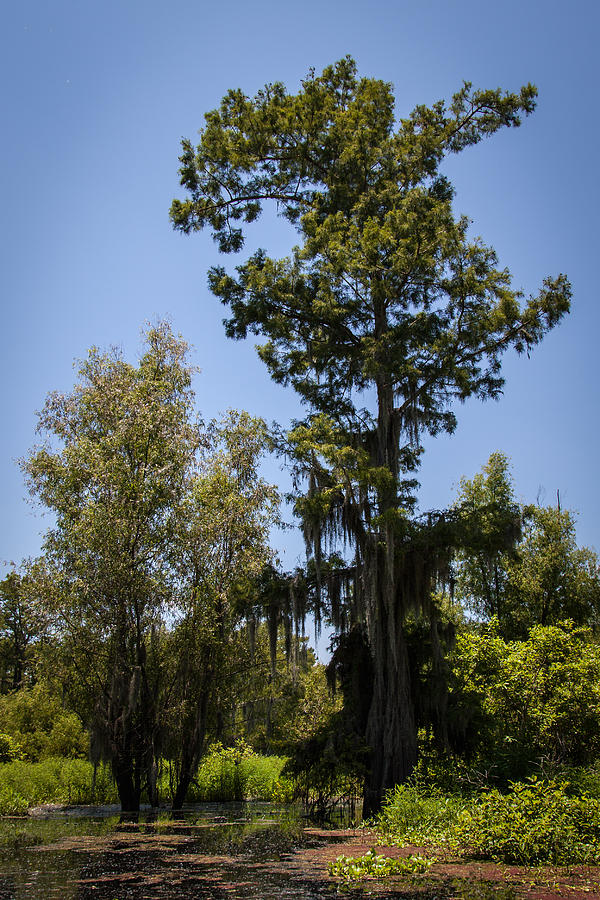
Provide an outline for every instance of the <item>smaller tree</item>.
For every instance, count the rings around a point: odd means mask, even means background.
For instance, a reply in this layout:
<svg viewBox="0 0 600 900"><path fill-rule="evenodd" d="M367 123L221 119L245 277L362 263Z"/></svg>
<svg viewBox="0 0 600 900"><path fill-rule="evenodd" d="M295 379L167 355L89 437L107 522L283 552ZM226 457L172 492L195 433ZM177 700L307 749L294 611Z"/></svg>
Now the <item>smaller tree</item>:
<svg viewBox="0 0 600 900"><path fill-rule="evenodd" d="M535 624L550 625L570 618L578 625L595 624L600 608L600 565L594 551L577 547L574 515L559 508L517 504L508 459L504 454L497 452L492 454L481 472L472 479L462 478L456 507L460 515L476 523L476 528L465 548L456 554L456 595L466 608L485 621L497 616L500 631L504 636L524 638Z"/></svg>
<svg viewBox="0 0 600 900"><path fill-rule="evenodd" d="M45 632L48 623L37 594L35 571L35 564L29 564L30 571L22 575L15 571L9 573L0 583L0 693L20 688L26 679L34 680L34 648Z"/></svg>
<svg viewBox="0 0 600 900"><path fill-rule="evenodd" d="M556 507L527 507L523 538L519 544L517 556L509 561L507 569L506 609L507 630L520 637L536 624L549 625L569 618L579 624L597 624L600 608L600 566L596 553L587 548L577 546L574 516L571 512Z"/></svg>
<svg viewBox="0 0 600 900"><path fill-rule="evenodd" d="M504 620L504 606L508 573L508 565L515 552L514 547L519 536L520 512L515 496L508 457L500 452L494 452L483 469L470 480L463 477L460 482L460 489L455 506L462 514L476 520L478 533L469 544L468 549L462 549L457 554L456 594L466 608L486 620L496 615L500 621Z"/></svg>
<svg viewBox="0 0 600 900"><path fill-rule="evenodd" d="M46 601L68 646L94 697L93 750L110 760L123 809L138 810L143 782L147 780L151 801L156 802L155 778L161 682L160 639L164 607L173 592L172 573L168 557L178 511L184 500L188 476L201 437L192 419L191 369L186 360L187 345L164 323L146 332L146 349L137 366L127 363L117 350L105 354L93 347L79 369L79 378L71 394L51 393L40 415L38 429L48 440L22 463L32 494L55 515L55 525L46 534L45 547L51 586Z"/></svg>

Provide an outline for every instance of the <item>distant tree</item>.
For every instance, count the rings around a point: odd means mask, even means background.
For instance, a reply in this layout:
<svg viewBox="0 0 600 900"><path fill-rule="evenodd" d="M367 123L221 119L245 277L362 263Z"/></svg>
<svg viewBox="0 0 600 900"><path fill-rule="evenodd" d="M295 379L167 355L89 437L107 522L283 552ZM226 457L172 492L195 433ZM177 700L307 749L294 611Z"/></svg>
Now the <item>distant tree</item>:
<svg viewBox="0 0 600 900"><path fill-rule="evenodd" d="M462 478L456 505L462 515L471 516L477 523L477 531L467 548L457 552L455 594L468 610L487 621L496 615L501 635L525 638L534 625L551 625L569 619L580 625L597 625L600 608L600 564L594 551L577 545L574 515L557 507L544 507L517 503L509 470L509 461L503 453L493 453L482 471L472 479Z"/></svg>
<svg viewBox="0 0 600 900"><path fill-rule="evenodd" d="M506 613L506 632L515 636L524 636L533 625L552 625L569 618L579 625L597 625L600 612L600 563L595 552L585 547L577 547L575 521L572 512L554 507L531 506L526 509L523 537L517 548L517 556L509 561L507 568Z"/></svg>
<svg viewBox="0 0 600 900"><path fill-rule="evenodd" d="M354 60L347 57L316 76L312 71L297 94L288 94L281 83L269 84L252 99L239 90L229 91L218 109L209 112L197 147L184 140L180 174L188 198L172 202L173 226L186 233L209 227L223 252L241 250L244 238L240 225L257 219L266 200L297 228L300 242L288 258L275 260L260 249L232 275L217 267L209 273L210 288L232 311L225 330L231 338L245 338L249 331L267 338L258 351L276 382L294 387L310 412L291 432L287 442L308 491L296 504L318 572L325 558L325 548L345 539L352 562L332 579L321 579L321 597L341 613L333 624L362 622L374 667L366 739L371 748L370 773L365 785L365 813L376 811L386 790L409 776L417 756L417 728L404 629L405 616L413 609L431 613L430 590L446 565L452 537L439 516L418 524L410 519L421 434L453 431L457 420L450 406L455 399L498 397L502 389L501 356L511 346L520 352L537 344L569 309L570 286L564 274L545 281L540 293L523 304L506 268L499 268L494 250L468 235L468 219L454 217L452 186L440 170L446 156L476 144L502 128L515 126L534 109L536 90L529 84L515 94L498 90L478 91L466 83L447 105L420 106L396 123L391 85L372 78L357 78Z"/></svg>
<svg viewBox="0 0 600 900"><path fill-rule="evenodd" d="M9 573L0 583L0 693L20 688L26 679L33 680L35 667L34 650L43 636L48 624L38 597L35 573L35 564L30 564L31 572L27 574L27 563L22 574L15 571Z"/></svg>
<svg viewBox="0 0 600 900"><path fill-rule="evenodd" d="M515 496L508 457L504 453L494 452L482 470L471 479L462 477L456 505L461 514L476 519L478 533L467 549L459 550L456 557L457 570L455 586L456 595L468 610L485 619L497 616L500 622L505 622L505 609L509 562L515 555L515 544L520 537L521 521L521 509Z"/></svg>

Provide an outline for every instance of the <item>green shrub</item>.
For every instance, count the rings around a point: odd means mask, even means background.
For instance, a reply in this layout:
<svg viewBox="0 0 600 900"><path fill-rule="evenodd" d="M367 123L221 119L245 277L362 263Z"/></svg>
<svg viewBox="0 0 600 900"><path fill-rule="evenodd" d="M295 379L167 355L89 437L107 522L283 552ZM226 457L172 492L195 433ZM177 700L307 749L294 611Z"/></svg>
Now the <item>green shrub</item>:
<svg viewBox="0 0 600 900"><path fill-rule="evenodd" d="M467 806L468 801L456 794L445 794L435 787L425 786L415 781L410 781L403 785L398 785L387 797L377 821L377 826L384 840L393 843L435 844L439 845L448 841L450 831L458 816Z"/></svg>
<svg viewBox="0 0 600 900"><path fill-rule="evenodd" d="M535 626L524 641L506 641L497 633L497 621L480 631L464 629L459 631L452 659L449 705L450 731L456 752L492 771L502 784L522 780L544 767L547 771L567 765L585 765L600 757L600 645L596 642L590 629L575 627L571 621L554 626Z"/></svg>
<svg viewBox="0 0 600 900"><path fill-rule="evenodd" d="M483 793L475 804L462 812L452 831L452 837L457 847L474 855L516 864L568 864L600 861L600 801L585 794L572 796L567 782L546 782L533 778L524 783L514 783L506 795L494 790Z"/></svg>
<svg viewBox="0 0 600 900"><path fill-rule="evenodd" d="M281 793L280 777L285 761L283 757L269 756L260 756L252 753L241 760L241 775L244 786L245 799L264 800L272 800L278 788Z"/></svg>
<svg viewBox="0 0 600 900"><path fill-rule="evenodd" d="M11 735L0 732L0 763L10 762L21 757L21 749L18 743Z"/></svg>
<svg viewBox="0 0 600 900"><path fill-rule="evenodd" d="M281 800L286 789L280 776L285 762L284 758L272 756L259 756L243 743L226 749L220 744L214 744L201 763L194 781L188 792L188 802L203 802L237 800Z"/></svg>
<svg viewBox="0 0 600 900"><path fill-rule="evenodd" d="M85 760L57 758L50 758L41 762L35 763L19 760L0 765L0 814L19 814L26 811L28 807L49 803L76 804L107 803L117 802L117 796L110 769L105 766L98 766L95 779L93 765Z"/></svg>
<svg viewBox="0 0 600 900"><path fill-rule="evenodd" d="M19 748L22 757L33 762L52 757L71 757L82 758L88 755L89 739L78 716L74 713L64 709L59 699L51 693L47 686L39 682L31 688L23 688L12 693L0 696L0 720L3 724L3 731L7 733Z"/></svg>
<svg viewBox="0 0 600 900"><path fill-rule="evenodd" d="M573 794L584 794L596 799L600 800L600 761L595 764L583 767L572 767L563 769L560 773L560 777L564 779L568 784L568 791Z"/></svg>
<svg viewBox="0 0 600 900"><path fill-rule="evenodd" d="M9 784L4 783L0 783L0 815L8 815L17 816L26 814L29 804L27 800L19 791Z"/></svg>

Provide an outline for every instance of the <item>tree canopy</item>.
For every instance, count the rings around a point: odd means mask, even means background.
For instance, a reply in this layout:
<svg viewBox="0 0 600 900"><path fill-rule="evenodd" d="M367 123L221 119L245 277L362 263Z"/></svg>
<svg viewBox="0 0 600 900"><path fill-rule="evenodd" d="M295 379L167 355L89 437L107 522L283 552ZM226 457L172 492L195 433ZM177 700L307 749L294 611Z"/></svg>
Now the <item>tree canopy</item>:
<svg viewBox="0 0 600 900"><path fill-rule="evenodd" d="M39 431L47 440L22 463L33 495L55 514L56 521L45 537L45 566L39 565L38 585L44 596L44 609L55 617L59 656L66 657L88 694L88 719L92 733L92 756L111 762L123 809L137 810L143 786L153 804L157 803L157 767L162 754L169 751L178 768L174 802L181 802L203 749L209 723L218 715L220 680L226 676L227 649L243 614L243 605L236 606L236 587L258 575L273 556L268 544L269 529L277 517L278 493L260 477L257 464L265 448L265 425L244 413L229 412L222 422L204 426L196 420L187 345L164 322L146 332L146 348L137 366L126 362L119 351L104 353L93 347L80 367L78 381L70 394L50 394L40 415ZM168 742L175 734L180 738L175 752Z"/></svg>
<svg viewBox="0 0 600 900"><path fill-rule="evenodd" d="M180 176L188 197L171 204L173 227L187 233L210 227L223 253L243 248L244 226L256 220L267 200L296 227L300 242L285 259L273 259L259 250L232 274L217 266L208 273L211 290L232 311L225 330L236 339L253 332L267 338L258 350L275 381L295 388L308 408L306 420L296 424L287 440L308 488L296 504L318 570L324 543L346 539L355 558L342 573L346 598L353 611L346 619L362 628L375 664L367 740L371 747L371 774L365 790L366 814L376 809L384 791L407 777L416 760L416 726L402 625L409 609L429 609L430 586L447 561L448 532L409 520L421 435L455 429L454 400L497 397L502 390L501 357L508 348L529 352L568 310L571 291L566 276L547 277L538 293L525 299L490 247L470 236L468 219L453 214L453 188L442 170L445 156L467 149L505 127L516 127L535 107L536 89L528 84L515 93L475 89L467 82L447 102L418 106L405 118L395 119L392 85L377 79L358 77L354 61L348 56L316 75L312 70L294 95L280 83L269 84L252 99L239 90L229 90L218 108L206 114L198 146L184 140Z"/></svg>
<svg viewBox="0 0 600 900"><path fill-rule="evenodd" d="M491 455L483 470L471 479L462 478L456 508L477 519L481 540L456 554L456 596L470 612L487 621L496 616L502 636L523 639L534 625L553 625L569 618L579 625L596 625L600 608L600 566L595 551L577 545L574 514L558 505L554 507L516 503L508 459L504 454L496 452ZM512 539L503 542L503 535Z"/></svg>

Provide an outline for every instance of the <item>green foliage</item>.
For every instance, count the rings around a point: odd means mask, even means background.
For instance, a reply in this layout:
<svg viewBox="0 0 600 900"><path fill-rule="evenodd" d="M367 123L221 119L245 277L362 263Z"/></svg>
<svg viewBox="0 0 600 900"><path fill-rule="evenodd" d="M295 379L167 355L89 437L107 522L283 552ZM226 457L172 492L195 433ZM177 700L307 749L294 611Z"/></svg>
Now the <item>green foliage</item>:
<svg viewBox="0 0 600 900"><path fill-rule="evenodd" d="M467 82L446 102L417 106L407 117L396 119L392 86L378 79L358 77L354 60L347 56L317 75L312 70L296 94L289 94L281 83L269 84L252 99L239 90L229 91L218 108L207 113L198 145L183 141L180 174L187 198L172 202L173 226L186 233L209 228L224 253L239 251L244 243L243 223L253 223L266 201L297 228L299 242L285 259L271 259L261 249L230 274L219 266L208 273L211 290L231 311L226 333L235 339L258 333L266 340L257 350L275 381L294 388L309 410L284 441L307 491L296 504L318 573L324 545L345 541L353 560L337 578L317 581L316 604L328 598L334 626L341 631L349 621L366 626L374 667L366 740L373 752L367 802L376 807L385 789L405 778L416 760L417 714L409 680L403 624L411 608L434 618L429 593L447 560L451 533L409 523L422 435L454 430L457 421L451 405L458 399L499 397L502 388L501 357L510 346L521 352L538 344L569 310L571 287L564 274L545 280L538 294L525 301L491 248L469 235L469 221L452 213L453 187L440 171L445 157L475 145L505 127L516 127L535 107L536 88L528 84L515 93L474 89Z"/></svg>
<svg viewBox="0 0 600 900"><path fill-rule="evenodd" d="M281 724L285 731L285 741L283 745L288 752L297 744L309 738L330 725L332 719L341 709L342 696L332 694L327 681L324 665L316 664L302 674L298 684L299 694L292 710L291 719Z"/></svg>
<svg viewBox="0 0 600 900"><path fill-rule="evenodd" d="M368 762L368 751L354 717L349 714L347 702L352 678L346 671L348 659L351 655L364 681L368 676L366 660L359 655L354 645L347 654L341 654L338 649L326 670L323 666L315 666L308 672L302 685L304 695L289 726L286 750L290 758L284 770L293 783L295 796L303 801L312 816L320 820L326 819L337 804L346 803L352 807L358 797ZM358 698L353 713L360 714L360 698ZM333 681L337 682L335 694L331 689ZM343 691L345 704L341 704Z"/></svg>
<svg viewBox="0 0 600 900"><path fill-rule="evenodd" d="M359 796L367 767L368 750L361 740L346 731L341 715L337 713L327 724L293 746L293 755L284 768L284 774L292 781L294 798L302 800L310 816L320 821L328 819L335 807L343 803L354 804Z"/></svg>
<svg viewBox="0 0 600 900"><path fill-rule="evenodd" d="M47 440L22 464L32 493L55 514L55 526L46 534L44 563L38 565L37 582L46 612L52 615L55 652L47 669L68 684L69 698L91 724L91 757L111 761L124 808L137 809L144 786L154 806L158 803L156 782L161 754L174 763L180 785L173 801L182 800L208 740L223 733L222 721L235 701L242 641L241 625L247 611L245 596L272 557L268 533L277 520L278 492L259 475L260 460L269 443L264 422L233 410L205 427L195 421L192 370L187 361L188 346L164 322L147 330L145 350L137 366L127 363L117 350L105 354L93 347L79 369L79 379L70 395L50 394L40 415L39 430ZM56 742L48 752L61 752Z"/></svg>
<svg viewBox="0 0 600 900"><path fill-rule="evenodd" d="M597 624L600 611L600 564L594 551L577 546L574 516L568 511L549 507L526 507L523 538L517 549L517 556L508 565L507 607L506 614L508 621L506 632L510 635L521 637L535 624L550 625L564 619L572 619L578 624Z"/></svg>
<svg viewBox="0 0 600 900"><path fill-rule="evenodd" d="M377 826L383 841L395 844L440 845L447 843L451 829L460 813L467 807L468 801L456 793L445 792L412 778L408 783L398 786L386 796L381 812L377 818Z"/></svg>
<svg viewBox="0 0 600 900"><path fill-rule="evenodd" d="M506 619L505 598L508 575L507 568L510 560L515 554L514 545L520 534L520 510L516 501L507 455L497 452L491 455L483 470L471 479L462 478L456 505L463 516L475 518L478 535L468 548L457 552L456 596L467 608L478 616L488 619L496 615L503 624Z"/></svg>
<svg viewBox="0 0 600 900"><path fill-rule="evenodd" d="M474 516L478 534L456 556L456 597L472 612L485 619L497 617L501 634L505 637L523 639L535 624L550 625L569 618L579 624L596 624L600 608L600 565L594 551L577 547L574 516L569 512L558 508L529 505L519 507L516 501L507 457L501 453L493 453L482 471L471 479L462 478L456 507L464 518Z"/></svg>
<svg viewBox="0 0 600 900"><path fill-rule="evenodd" d="M83 804L114 803L118 799L110 768L102 765L98 766L96 770L87 760L57 758L47 758L42 762L15 761L0 765L0 814L22 814L30 807L46 803Z"/></svg>
<svg viewBox="0 0 600 900"><path fill-rule="evenodd" d="M55 635L68 643L74 665L91 691L90 706L94 710L93 755L112 760L123 804L128 809L138 808L142 779L152 782L153 755L160 677L159 645L163 613L175 580L169 560L177 510L183 504L188 474L200 441L199 429L192 422L191 368L186 364L187 347L164 322L146 332L146 348L137 366L127 363L117 349L105 354L93 347L79 367L78 380L70 394L50 393L39 416L38 430L46 440L22 464L33 496L54 513L55 523L45 536L46 583L45 606L56 622Z"/></svg>
<svg viewBox="0 0 600 900"><path fill-rule="evenodd" d="M495 774L504 779L522 778L536 768L589 762L600 756L600 649L589 630L567 623L560 626L534 626L527 641L507 642L499 636L493 621L491 626L479 632L465 629L459 633L452 658L453 674L450 697L450 707L455 729L455 746L472 757L479 758L485 768L494 767Z"/></svg>
<svg viewBox="0 0 600 900"><path fill-rule="evenodd" d="M343 878L347 881L360 880L364 878L382 878L388 876L422 874L426 872L435 861L435 858L427 858L420 855L411 855L405 858L391 858L378 854L376 850L373 848L364 855L356 858L347 857L342 855L329 865L329 873L334 876Z"/></svg>
<svg viewBox="0 0 600 900"><path fill-rule="evenodd" d="M242 800L278 800L286 796L285 784L280 777L285 762L284 758L271 756L266 757L253 753L249 747L243 744L227 748L218 743L211 746L201 763L188 791L187 798L188 802L208 802Z"/></svg>
<svg viewBox="0 0 600 900"><path fill-rule="evenodd" d="M402 846L408 844L446 846L464 856L474 856L525 865L548 864L568 865L585 862L595 864L600 860L600 798L598 794L597 772L567 772L565 778L544 780L533 777L525 782L511 783L508 792L487 788L462 795L448 790L441 790L429 783L415 779L389 794L376 823L381 841ZM596 795L583 790L586 780L593 785Z"/></svg>
<svg viewBox="0 0 600 900"><path fill-rule="evenodd" d="M16 689L33 679L36 653L40 639L46 631L48 622L36 590L35 564L30 563L25 565L25 574L10 572L0 583L0 693Z"/></svg>
<svg viewBox="0 0 600 900"><path fill-rule="evenodd" d="M566 782L538 780L534 778L524 783L514 783L506 795L494 790L483 793L471 807L460 815L453 832L453 841L465 852L510 863L529 865L549 863L564 865L580 863L597 863L600 859L600 801L586 795L570 796Z"/></svg>
<svg viewBox="0 0 600 900"><path fill-rule="evenodd" d="M185 505L178 519L172 554L182 585L175 606L177 617L166 647L172 670L169 702L163 718L165 737L162 753L174 764L180 786L176 793L177 803L181 803L208 741L223 736L223 720L237 700L248 700L248 681L253 679L253 668L260 669L264 682L269 676L268 659L261 668L243 626L246 619L251 619L254 632L261 615L258 580L273 558L268 539L271 527L278 521L279 492L259 475L259 466L268 441L264 421L230 410L220 421L209 423L206 447L199 460L199 466L190 483Z"/></svg>
<svg viewBox="0 0 600 900"><path fill-rule="evenodd" d="M30 761L38 761L50 757L87 757L89 750L89 737L76 714L64 708L60 701L43 682L39 682L31 688L23 688L10 694L0 696L0 720L12 743L13 749L17 756Z"/></svg>
<svg viewBox="0 0 600 900"><path fill-rule="evenodd" d="M0 732L0 763L5 763L20 758L22 754L21 748L12 735Z"/></svg>

